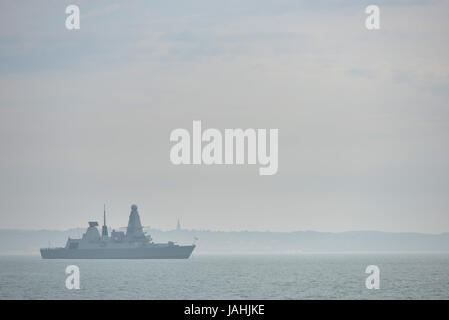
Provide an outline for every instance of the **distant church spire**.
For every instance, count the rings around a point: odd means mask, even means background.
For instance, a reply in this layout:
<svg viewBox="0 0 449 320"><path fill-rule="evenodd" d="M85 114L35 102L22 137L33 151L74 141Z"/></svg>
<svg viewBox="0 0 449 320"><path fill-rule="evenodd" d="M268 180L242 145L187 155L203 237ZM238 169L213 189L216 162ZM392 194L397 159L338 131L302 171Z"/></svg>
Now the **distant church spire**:
<svg viewBox="0 0 449 320"><path fill-rule="evenodd" d="M106 214L105 203L104 205L104 224L102 228L102 236L107 237L108 235L108 230L106 224Z"/></svg>
<svg viewBox="0 0 449 320"><path fill-rule="evenodd" d="M181 227L179 218L178 217L176 230L179 231L181 230Z"/></svg>

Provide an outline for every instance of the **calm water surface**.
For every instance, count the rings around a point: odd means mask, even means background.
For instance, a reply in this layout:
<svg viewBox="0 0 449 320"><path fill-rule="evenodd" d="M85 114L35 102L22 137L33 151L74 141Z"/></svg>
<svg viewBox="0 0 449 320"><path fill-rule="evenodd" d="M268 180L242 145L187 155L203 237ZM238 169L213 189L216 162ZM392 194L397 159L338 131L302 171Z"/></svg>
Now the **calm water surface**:
<svg viewBox="0 0 449 320"><path fill-rule="evenodd" d="M449 299L449 254L301 254L299 255L195 255L187 260L43 260L37 256L0 256L0 299ZM80 269L81 290L68 290L65 286L65 267L72 264L77 265ZM369 290L365 288L365 268L369 265L379 265L381 282L379 290Z"/></svg>

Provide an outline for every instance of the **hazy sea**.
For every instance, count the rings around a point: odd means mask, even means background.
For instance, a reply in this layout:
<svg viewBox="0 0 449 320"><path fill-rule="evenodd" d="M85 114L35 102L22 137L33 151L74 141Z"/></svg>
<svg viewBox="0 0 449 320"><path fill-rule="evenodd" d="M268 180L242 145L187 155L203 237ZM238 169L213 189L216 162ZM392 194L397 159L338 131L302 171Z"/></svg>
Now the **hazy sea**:
<svg viewBox="0 0 449 320"><path fill-rule="evenodd" d="M43 260L37 256L0 256L0 299L449 299L449 254L299 254L297 255L193 255L189 260ZM65 286L65 267L74 264L80 268L80 290L68 290ZM368 290L365 286L365 268L369 265L377 265L380 269L380 290Z"/></svg>

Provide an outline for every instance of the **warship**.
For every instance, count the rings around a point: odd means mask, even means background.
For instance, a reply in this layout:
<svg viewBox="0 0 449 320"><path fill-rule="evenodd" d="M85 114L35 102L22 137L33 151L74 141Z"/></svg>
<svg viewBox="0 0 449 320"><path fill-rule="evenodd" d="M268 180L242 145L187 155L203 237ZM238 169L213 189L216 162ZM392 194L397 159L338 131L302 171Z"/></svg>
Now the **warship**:
<svg viewBox="0 0 449 320"><path fill-rule="evenodd" d="M53 248L41 248L40 251L42 259L185 259L189 258L195 247L195 244L189 245L181 245L175 244L172 240L165 243L153 243L151 236L144 233L136 205L132 205L126 232L113 230L109 237L106 222L106 210L104 210L104 221L101 234L97 228L99 223L95 221L88 222L89 226L86 231L80 239L73 239L69 237L66 243L65 247Z"/></svg>

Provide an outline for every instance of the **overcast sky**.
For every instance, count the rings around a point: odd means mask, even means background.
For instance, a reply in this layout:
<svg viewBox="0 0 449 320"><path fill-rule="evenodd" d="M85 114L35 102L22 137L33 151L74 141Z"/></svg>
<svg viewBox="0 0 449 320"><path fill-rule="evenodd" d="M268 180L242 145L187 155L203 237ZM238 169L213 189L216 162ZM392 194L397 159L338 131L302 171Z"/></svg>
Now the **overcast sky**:
<svg viewBox="0 0 449 320"><path fill-rule="evenodd" d="M87 221L101 220L104 202L108 210L108 224L115 228L126 225L132 202L138 204L142 223L155 228L172 229L179 217L184 228L225 230L322 231L370 230L437 233L449 231L449 44L447 40L449 1L306 1L295 0L209 1L55 1L1 1L0 15L0 228L63 229L87 225ZM170 161L170 132L177 127L191 129L193 120L201 120L204 128L279 128L279 170L275 176L259 176L257 166L173 166ZM72 32L65 28L65 7L72 3L80 5L82 29ZM368 31L365 27L365 7L370 4L380 5L381 31Z"/></svg>

